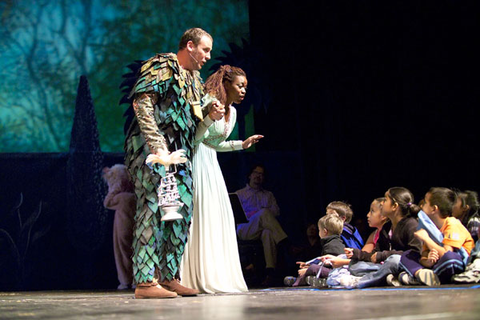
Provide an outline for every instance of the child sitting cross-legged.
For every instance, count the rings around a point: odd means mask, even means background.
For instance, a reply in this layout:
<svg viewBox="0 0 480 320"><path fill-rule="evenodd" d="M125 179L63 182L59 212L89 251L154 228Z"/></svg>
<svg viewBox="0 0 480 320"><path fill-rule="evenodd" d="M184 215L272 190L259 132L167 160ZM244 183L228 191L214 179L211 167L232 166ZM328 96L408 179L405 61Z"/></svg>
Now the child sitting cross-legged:
<svg viewBox="0 0 480 320"><path fill-rule="evenodd" d="M322 217L318 220L319 236L321 238L322 250L322 255L338 255L343 254L345 247L340 236L343 230L343 220L335 211ZM331 266L324 266L319 256L307 262L297 262L299 265L298 278L294 277L286 277L284 280L285 285L290 286L306 285L306 276L317 276L322 278L326 278L331 270Z"/></svg>
<svg viewBox="0 0 480 320"><path fill-rule="evenodd" d="M384 196L373 200L370 206L369 211L367 215L368 223L369 227L376 229L370 234L361 251L368 253L371 253L375 248L380 235L384 224L388 221L388 218L382 214L382 204L385 200ZM339 256L327 255L322 256L321 259L324 263L329 264L334 268L338 268L344 266L348 266L351 260L350 257L352 257L354 249L346 247L345 250L345 257L342 255Z"/></svg>
<svg viewBox="0 0 480 320"><path fill-rule="evenodd" d="M414 218L420 208L414 204L414 196L407 188L401 187L392 187L387 190L385 194L385 199L382 204L381 214L389 219L383 226L373 251L369 253L364 251L354 249L349 266L349 270L350 274L343 274L337 279L330 279L334 277L329 277L330 285L335 286L339 285L349 289L379 286L387 284L387 279L390 275L397 276L400 272L400 262L401 254L408 250L421 252L421 243L414 235L418 225L418 221Z"/></svg>
<svg viewBox="0 0 480 320"><path fill-rule="evenodd" d="M342 241L347 248L351 248L362 249L364 245L364 241L357 228L350 224L353 217L353 212L350 205L343 201L333 201L328 204L326 208L326 214L337 213L343 221L343 229L341 235Z"/></svg>
<svg viewBox="0 0 480 320"><path fill-rule="evenodd" d="M425 203L422 209L425 214L423 218L425 222L415 233L415 237L423 242L423 248L421 256L418 252L411 251L407 251L402 254L400 263L407 272L408 276L405 274L399 274L400 281L404 283L412 283L414 279L405 279L408 277L412 277L424 284L429 286L438 285L442 283L448 283L453 275L463 272L465 268L465 259L474 247L474 242L469 232L462 224L459 220L452 216L452 209L456 199L456 194L449 188L432 188L425 194ZM419 213L419 220L423 217Z"/></svg>

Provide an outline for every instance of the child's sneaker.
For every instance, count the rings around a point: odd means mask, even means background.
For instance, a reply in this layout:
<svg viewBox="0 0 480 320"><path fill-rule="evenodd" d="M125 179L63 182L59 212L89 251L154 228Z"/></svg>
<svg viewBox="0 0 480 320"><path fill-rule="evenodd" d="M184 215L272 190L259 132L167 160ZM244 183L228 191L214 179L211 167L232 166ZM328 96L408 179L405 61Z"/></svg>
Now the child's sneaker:
<svg viewBox="0 0 480 320"><path fill-rule="evenodd" d="M480 282L480 271L476 270L470 270L460 274L454 275L452 278L453 281L459 283L476 283Z"/></svg>
<svg viewBox="0 0 480 320"><path fill-rule="evenodd" d="M417 274L416 273L416 278L422 283L428 286L437 286L441 284L439 279L437 275L430 269L424 269L426 268L419 270Z"/></svg>
<svg viewBox="0 0 480 320"><path fill-rule="evenodd" d="M419 285L421 284L418 280L411 276L405 271L403 271L399 274L398 278L401 283L405 285Z"/></svg>
<svg viewBox="0 0 480 320"><path fill-rule="evenodd" d="M340 285L348 289L352 289L356 288L361 277L357 277L349 274L345 274L340 277L339 280Z"/></svg>
<svg viewBox="0 0 480 320"><path fill-rule="evenodd" d="M307 284L312 287L325 287L327 286L326 282L326 278L318 278L315 276L307 276L306 279Z"/></svg>
<svg viewBox="0 0 480 320"><path fill-rule="evenodd" d="M480 259L476 258L478 259L475 260L470 264L466 267L465 272L458 274L454 275L451 279L455 282L462 283L476 283L480 282Z"/></svg>
<svg viewBox="0 0 480 320"><path fill-rule="evenodd" d="M393 286L397 287L402 286L402 283L392 274L388 274L386 278L386 281L389 286Z"/></svg>
<svg viewBox="0 0 480 320"><path fill-rule="evenodd" d="M295 282L297 279L296 277L290 276L286 276L284 279L284 285L287 286L291 287Z"/></svg>

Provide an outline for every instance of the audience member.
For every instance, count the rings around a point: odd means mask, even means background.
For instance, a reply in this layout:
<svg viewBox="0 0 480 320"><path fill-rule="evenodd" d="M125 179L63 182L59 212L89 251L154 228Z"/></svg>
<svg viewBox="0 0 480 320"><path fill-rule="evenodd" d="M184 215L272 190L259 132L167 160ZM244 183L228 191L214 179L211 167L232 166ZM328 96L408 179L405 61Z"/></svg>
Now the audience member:
<svg viewBox="0 0 480 320"><path fill-rule="evenodd" d="M453 207L456 201L456 194L452 190L445 188L432 188L425 194L425 203L423 207L423 211L426 215L422 218L431 220L423 223L420 229L415 232L415 237L423 242L423 249L421 254L415 251L406 251L401 257L401 263L409 275L424 284L429 286L436 285L443 283L448 283L453 275L463 272L465 267L463 259L460 252L463 247L469 255L474 246L474 242L468 230L463 226L459 220L451 216ZM410 284L410 280L404 281L405 277L401 275L400 280Z"/></svg>
<svg viewBox="0 0 480 320"><path fill-rule="evenodd" d="M240 240L254 240L261 239L263 246L266 267L266 278L263 284L268 285L272 283L273 276L277 263L277 249L281 244L287 240L287 235L276 218L280 215L280 211L273 193L264 189L263 184L265 180L265 166L258 164L252 167L249 173L249 181L245 188L236 191L249 222L237 225L237 235Z"/></svg>
<svg viewBox="0 0 480 320"><path fill-rule="evenodd" d="M353 216L353 212L349 204L341 201L335 201L328 204L326 213L329 214L335 212L344 220L343 229L341 236L342 240L347 248L354 248L361 249L364 244L363 240L359 232L354 226L350 224Z"/></svg>
<svg viewBox="0 0 480 320"><path fill-rule="evenodd" d="M351 274L345 274L339 279L339 283L346 288L361 288L386 284L387 276L391 274L397 276L400 272L400 268L399 264L401 255L404 251L409 250L420 252L421 247L421 243L414 235L418 225L417 221L414 217L418 212L421 209L413 203L414 199L413 195L408 189L401 187L394 187L387 190L385 194L385 199L382 205L382 215L386 216L390 221L383 226L374 250L370 254L354 248L350 268ZM367 264L368 273L365 274L365 260L374 264Z"/></svg>
<svg viewBox="0 0 480 320"><path fill-rule="evenodd" d="M383 226L388 220L387 216L382 215L382 204L385 200L384 196L373 200L370 206L370 209L367 215L368 226L375 229L369 236L365 244L361 250L365 252L369 253L373 251L380 235ZM346 265L349 265L350 261L351 261L349 257L351 257L353 253L353 248L345 248L345 253L347 258L337 256L327 255L322 257L321 260L325 263L329 264L336 268Z"/></svg>
<svg viewBox="0 0 480 320"><path fill-rule="evenodd" d="M322 248L319 236L318 222L312 222L307 224L305 231L304 237L300 243L295 245L292 250L293 251L292 256L296 261L307 261L313 257L320 256L322 252Z"/></svg>
<svg viewBox="0 0 480 320"><path fill-rule="evenodd" d="M326 255L339 255L343 253L345 247L340 237L343 230L343 219L336 213L330 213L319 219L318 223L319 235L322 246L322 251L321 256ZM299 265L298 278L290 277L286 277L283 282L287 285L297 286L306 284L306 277L310 275L318 276L323 278L327 278L331 266L326 266L323 269L323 264L318 257L308 262L297 262Z"/></svg>
<svg viewBox="0 0 480 320"><path fill-rule="evenodd" d="M478 237L480 225L480 221L479 208L480 206L477 192L468 190L464 191L457 192L457 201L453 207L452 216L460 220L470 233L472 237L475 242L480 238Z"/></svg>

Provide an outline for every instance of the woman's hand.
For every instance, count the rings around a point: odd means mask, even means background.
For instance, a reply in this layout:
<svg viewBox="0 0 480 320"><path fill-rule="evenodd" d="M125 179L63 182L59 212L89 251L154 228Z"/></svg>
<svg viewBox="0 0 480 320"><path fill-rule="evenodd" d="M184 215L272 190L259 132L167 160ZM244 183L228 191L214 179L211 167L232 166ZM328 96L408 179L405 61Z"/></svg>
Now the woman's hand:
<svg viewBox="0 0 480 320"><path fill-rule="evenodd" d="M243 149L247 149L264 137L265 136L261 135L256 134L256 135L251 136L242 142L242 147Z"/></svg>
<svg viewBox="0 0 480 320"><path fill-rule="evenodd" d="M213 102L209 112L209 116L212 120L217 121L222 119L225 113L225 109L224 105L217 101L215 101Z"/></svg>

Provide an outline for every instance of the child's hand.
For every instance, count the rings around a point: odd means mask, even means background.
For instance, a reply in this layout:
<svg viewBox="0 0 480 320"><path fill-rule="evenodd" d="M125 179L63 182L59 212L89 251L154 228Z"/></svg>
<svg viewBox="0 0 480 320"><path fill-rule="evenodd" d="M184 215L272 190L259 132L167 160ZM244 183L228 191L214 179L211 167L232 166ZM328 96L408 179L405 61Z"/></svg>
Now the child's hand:
<svg viewBox="0 0 480 320"><path fill-rule="evenodd" d="M308 268L302 268L304 269L299 269L298 271L298 275L301 276L303 276L306 272Z"/></svg>
<svg viewBox="0 0 480 320"><path fill-rule="evenodd" d="M332 263L335 259L336 257L332 255L325 255L321 257L320 258L320 259L324 265L333 265L333 263Z"/></svg>
<svg viewBox="0 0 480 320"><path fill-rule="evenodd" d="M436 263L438 261L439 257L438 251L434 249L431 249L428 254L426 261L426 265L427 263L429 267L433 267Z"/></svg>
<svg viewBox="0 0 480 320"><path fill-rule="evenodd" d="M377 263L377 257L376 259L377 252L375 252L371 257L371 262L373 263Z"/></svg>
<svg viewBox="0 0 480 320"><path fill-rule="evenodd" d="M298 261L295 263L299 265L299 269L308 268L309 266L310 265L304 262Z"/></svg>
<svg viewBox="0 0 480 320"><path fill-rule="evenodd" d="M344 253L345 251L346 256L348 259L352 258L353 254L353 248L344 248Z"/></svg>
<svg viewBox="0 0 480 320"><path fill-rule="evenodd" d="M326 255L322 256L321 255L320 260L325 263L326 262L329 260L336 258L337 257L329 254Z"/></svg>
<svg viewBox="0 0 480 320"><path fill-rule="evenodd" d="M343 263L344 259L341 259L337 257L328 261L329 263L332 267L333 268L337 268L341 267L346 264Z"/></svg>

